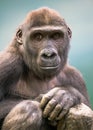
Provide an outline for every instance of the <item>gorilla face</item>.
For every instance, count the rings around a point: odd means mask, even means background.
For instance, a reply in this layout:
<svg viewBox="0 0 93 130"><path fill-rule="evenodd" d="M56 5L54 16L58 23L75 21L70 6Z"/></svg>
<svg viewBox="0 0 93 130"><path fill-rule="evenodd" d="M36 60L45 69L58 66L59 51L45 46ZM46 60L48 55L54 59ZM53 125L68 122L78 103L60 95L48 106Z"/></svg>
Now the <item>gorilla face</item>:
<svg viewBox="0 0 93 130"><path fill-rule="evenodd" d="M25 55L25 59L24 57L26 64L27 62L27 66L31 69L33 68L33 71L38 74L38 73L41 74L41 73L47 76L52 76L58 73L64 66L65 63L66 65L68 51L69 45L69 39L66 30L66 28L51 26L43 26L45 27L41 27L30 29L32 30L28 32L30 33L26 33L23 40L23 44Z"/></svg>
<svg viewBox="0 0 93 130"><path fill-rule="evenodd" d="M58 16L55 16L56 20L56 21L51 17L49 15L51 12L48 14L47 12L46 16L44 16L44 12L38 12L41 13L36 15L41 17L41 19L37 19L37 21L36 22L36 18L32 12L32 15L30 17L34 18L33 19L29 18L26 23L22 26L21 30L17 35L19 39L22 44L23 51L22 54L25 57L23 58L26 64L36 75L49 76L54 76L60 72L60 70L62 70L65 64L66 64L69 47L69 43L71 35L71 31L70 30L67 26L63 18L62 20L61 17L56 14ZM37 25L35 24L38 23ZM53 15L52 13L51 15ZM46 20L47 18L47 22Z"/></svg>

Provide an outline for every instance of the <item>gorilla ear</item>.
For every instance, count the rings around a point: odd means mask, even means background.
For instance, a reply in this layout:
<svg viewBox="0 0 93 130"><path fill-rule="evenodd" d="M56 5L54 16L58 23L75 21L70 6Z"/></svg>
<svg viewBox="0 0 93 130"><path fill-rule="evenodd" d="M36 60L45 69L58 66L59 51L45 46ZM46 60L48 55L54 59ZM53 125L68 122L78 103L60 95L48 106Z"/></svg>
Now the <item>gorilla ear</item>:
<svg viewBox="0 0 93 130"><path fill-rule="evenodd" d="M72 32L70 28L68 26L68 33L70 39L72 36Z"/></svg>
<svg viewBox="0 0 93 130"><path fill-rule="evenodd" d="M17 33L16 34L16 38L18 43L21 45L23 44L22 39L22 29L18 29Z"/></svg>

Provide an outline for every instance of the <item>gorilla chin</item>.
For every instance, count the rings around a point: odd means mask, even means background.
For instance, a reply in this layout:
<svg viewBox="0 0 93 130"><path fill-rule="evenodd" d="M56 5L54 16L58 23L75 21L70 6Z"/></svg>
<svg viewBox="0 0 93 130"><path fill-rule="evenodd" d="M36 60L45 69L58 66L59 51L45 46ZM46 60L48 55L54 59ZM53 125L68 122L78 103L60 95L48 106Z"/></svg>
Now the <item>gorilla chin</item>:
<svg viewBox="0 0 93 130"><path fill-rule="evenodd" d="M60 64L59 64L55 66L39 66L39 67L41 71L44 75L44 77L48 77L46 78L51 77L52 78L60 72Z"/></svg>

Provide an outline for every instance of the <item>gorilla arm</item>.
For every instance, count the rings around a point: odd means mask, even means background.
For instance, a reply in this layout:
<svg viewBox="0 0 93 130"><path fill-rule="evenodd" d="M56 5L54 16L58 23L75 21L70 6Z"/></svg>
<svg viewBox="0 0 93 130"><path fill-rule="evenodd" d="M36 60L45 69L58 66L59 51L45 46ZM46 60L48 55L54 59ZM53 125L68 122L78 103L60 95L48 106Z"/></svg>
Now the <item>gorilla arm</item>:
<svg viewBox="0 0 93 130"><path fill-rule="evenodd" d="M1 53L0 54L0 120L6 116L6 115L10 110L13 106L14 105L16 105L18 101L14 100L14 102L12 101L13 99L10 100L10 99L6 97L9 95L10 92L9 89L10 86L16 84L16 83L18 80L22 72L22 61L21 59L17 54L9 52L10 51L5 51Z"/></svg>
<svg viewBox="0 0 93 130"><path fill-rule="evenodd" d="M5 129L10 130L42 130L41 126L42 122L42 112L39 106L39 103L35 101L27 100L25 100L15 106L9 113L6 117L3 124L2 129L3 130L7 130ZM47 130L45 127L43 130ZM14 118L11 118L12 117Z"/></svg>

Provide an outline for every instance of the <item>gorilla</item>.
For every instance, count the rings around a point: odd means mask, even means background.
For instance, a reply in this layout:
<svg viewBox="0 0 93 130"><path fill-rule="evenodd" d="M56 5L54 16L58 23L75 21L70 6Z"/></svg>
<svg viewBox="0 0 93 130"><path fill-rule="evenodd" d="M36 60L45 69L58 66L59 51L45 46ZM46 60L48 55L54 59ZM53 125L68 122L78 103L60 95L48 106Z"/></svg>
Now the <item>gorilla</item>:
<svg viewBox="0 0 93 130"><path fill-rule="evenodd" d="M71 30L66 23L64 19L60 15L59 13L52 9L46 8L48 7L43 7L30 12L22 23L18 28L14 37L12 41L6 49L0 53L0 122L1 130L60 130L57 127L59 121L63 119L68 112L70 108L78 104L83 103L90 107L86 86L81 74L78 70L68 64L68 54L70 46L70 40L72 36Z"/></svg>

